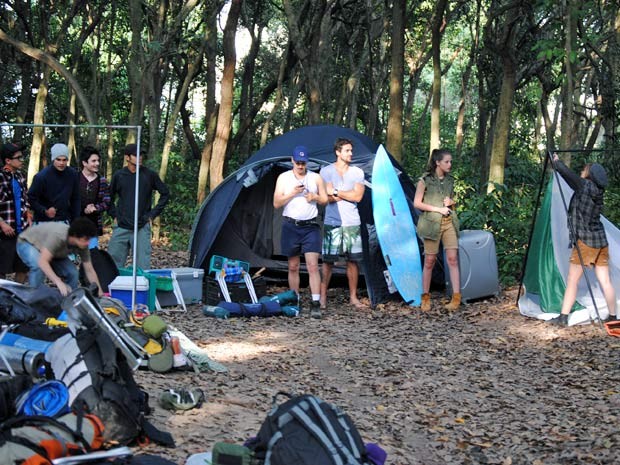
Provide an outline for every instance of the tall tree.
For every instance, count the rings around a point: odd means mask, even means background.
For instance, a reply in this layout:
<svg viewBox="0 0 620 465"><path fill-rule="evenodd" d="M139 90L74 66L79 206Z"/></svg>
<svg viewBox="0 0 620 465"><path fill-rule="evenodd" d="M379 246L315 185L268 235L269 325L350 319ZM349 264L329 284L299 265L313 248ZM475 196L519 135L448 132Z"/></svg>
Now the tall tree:
<svg viewBox="0 0 620 465"><path fill-rule="evenodd" d="M403 108L403 85L404 63L404 37L405 27L404 20L406 16L406 0L394 0L392 13L391 56L390 86L389 115L387 129L387 149L400 163L402 160L403 120L402 122Z"/></svg>
<svg viewBox="0 0 620 465"><path fill-rule="evenodd" d="M435 8L432 19L432 47L433 69L432 103L431 118L430 151L440 147L440 116L442 77L441 68L441 41L445 25L444 15L448 4L448 0L438 0L435 5Z"/></svg>
<svg viewBox="0 0 620 465"><path fill-rule="evenodd" d="M290 0L283 0L283 4L287 18L290 38L304 74L304 80L307 90L309 109L308 124L319 124L322 120L322 81L325 76L324 65L331 27L330 12L336 2L332 0L306 0L297 15Z"/></svg>
<svg viewBox="0 0 620 465"><path fill-rule="evenodd" d="M221 82L221 94L220 105L218 113L215 140L214 139L210 168L210 186L211 190L215 188L222 182L227 146L230 136L232 124L232 111L234 88L234 80L236 61L236 51L235 44L236 30L241 8L242 0L232 0L226 23L224 30L223 43L224 65Z"/></svg>

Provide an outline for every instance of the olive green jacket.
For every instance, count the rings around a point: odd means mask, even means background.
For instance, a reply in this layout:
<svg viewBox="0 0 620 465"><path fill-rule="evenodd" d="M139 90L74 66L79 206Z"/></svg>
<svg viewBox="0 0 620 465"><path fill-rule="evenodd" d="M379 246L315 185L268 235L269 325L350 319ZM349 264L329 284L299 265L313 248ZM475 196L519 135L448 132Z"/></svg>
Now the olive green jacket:
<svg viewBox="0 0 620 465"><path fill-rule="evenodd" d="M447 173L441 182L437 176L426 173L420 179L425 183L425 191L422 201L436 207L443 207L443 199L447 196L453 199L454 195L454 177ZM425 239L438 240L440 237L443 214L436 212L423 211L418 218L417 228L417 232L419 236ZM455 210L452 210L451 219L458 238L459 226L459 221Z"/></svg>

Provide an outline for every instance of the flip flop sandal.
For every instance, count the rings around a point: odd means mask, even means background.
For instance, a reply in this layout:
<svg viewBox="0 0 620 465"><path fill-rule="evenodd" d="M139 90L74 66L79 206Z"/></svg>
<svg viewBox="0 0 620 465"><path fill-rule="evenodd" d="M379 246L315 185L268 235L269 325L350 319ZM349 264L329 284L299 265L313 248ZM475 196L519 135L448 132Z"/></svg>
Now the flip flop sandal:
<svg viewBox="0 0 620 465"><path fill-rule="evenodd" d="M186 389L174 390L170 389L162 393L159 398L159 402L160 406L168 410L188 410L200 406L204 399L204 392L200 389L196 388L190 390Z"/></svg>

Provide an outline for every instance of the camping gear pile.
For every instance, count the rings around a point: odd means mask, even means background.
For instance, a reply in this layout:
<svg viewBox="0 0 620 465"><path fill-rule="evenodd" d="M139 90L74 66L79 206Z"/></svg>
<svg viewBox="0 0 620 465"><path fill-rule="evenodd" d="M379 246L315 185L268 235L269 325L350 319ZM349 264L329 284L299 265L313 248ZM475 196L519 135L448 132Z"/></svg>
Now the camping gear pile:
<svg viewBox="0 0 620 465"><path fill-rule="evenodd" d="M4 439L0 444L0 463L23 463L51 464L52 460L67 456L90 454L103 449L115 448L104 452L109 458L132 455L131 449L120 447L148 439L166 446L174 446L171 435L157 429L145 418L149 414L148 395L135 383L133 371L145 362L152 368L153 360L156 368L173 369L175 361L173 342L166 334L167 326L159 316L128 312L121 302L109 298L95 299L88 289L79 288L63 299L57 290L44 287L36 289L2 280L0 284L0 317L3 327L0 337L0 371L7 373L0 378L0 433ZM165 363L157 362L157 355L169 350Z"/></svg>

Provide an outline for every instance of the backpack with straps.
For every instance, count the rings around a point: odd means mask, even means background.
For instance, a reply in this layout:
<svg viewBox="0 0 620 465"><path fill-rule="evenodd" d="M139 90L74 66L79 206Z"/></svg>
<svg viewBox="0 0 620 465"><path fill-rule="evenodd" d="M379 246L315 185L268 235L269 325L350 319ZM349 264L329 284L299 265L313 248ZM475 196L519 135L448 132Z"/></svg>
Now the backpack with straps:
<svg viewBox="0 0 620 465"><path fill-rule="evenodd" d="M311 395L294 396L280 391L273 398L273 408L263 423L256 437L246 444L254 453L256 458L265 465L370 465L361 436L349 416L337 407ZM286 395L290 399L278 406L278 395Z"/></svg>
<svg viewBox="0 0 620 465"><path fill-rule="evenodd" d="M108 335L99 328L77 330L76 335L68 334L57 340L49 349L46 358L50 364L56 378L65 384L69 392L69 403L73 411L84 411L97 415L105 425L104 435L105 441L119 444L128 444L144 435L163 445L172 446L174 442L169 434L158 430L144 418L150 411L148 404L148 396L137 384L125 358L117 350Z"/></svg>

